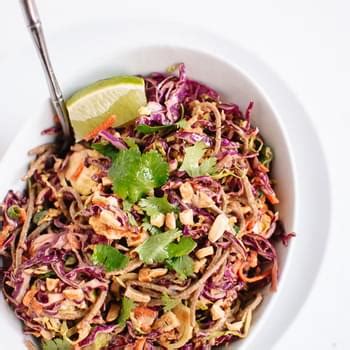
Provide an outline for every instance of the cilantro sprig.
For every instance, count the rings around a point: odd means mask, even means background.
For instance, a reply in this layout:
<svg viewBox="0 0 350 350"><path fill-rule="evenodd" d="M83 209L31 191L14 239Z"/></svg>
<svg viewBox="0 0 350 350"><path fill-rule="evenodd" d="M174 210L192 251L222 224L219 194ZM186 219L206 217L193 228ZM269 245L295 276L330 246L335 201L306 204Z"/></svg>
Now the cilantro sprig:
<svg viewBox="0 0 350 350"><path fill-rule="evenodd" d="M7 215L12 219L15 220L19 218L21 214L21 210L19 206L15 205L13 205L9 207L7 211Z"/></svg>
<svg viewBox="0 0 350 350"><path fill-rule="evenodd" d="M197 244L191 237L181 237L179 243L170 243L167 248L168 253L170 258L171 257L180 257L186 255L190 253L196 248Z"/></svg>
<svg viewBox="0 0 350 350"><path fill-rule="evenodd" d="M203 160L202 159L206 151L206 145L202 142L197 142L192 146L185 148L185 154L183 162L179 170L181 171L185 171L189 176L194 177L208 175L210 175L214 173L216 169L216 160L214 157L210 157Z"/></svg>
<svg viewBox="0 0 350 350"><path fill-rule="evenodd" d="M108 144L99 143L95 143L91 145L92 148L104 156L111 159L114 159L118 151L114 146L108 143Z"/></svg>
<svg viewBox="0 0 350 350"><path fill-rule="evenodd" d="M173 299L169 297L166 293L164 293L161 298L161 300L163 305L163 309L166 313L167 312L171 310L177 306L181 301L180 299Z"/></svg>
<svg viewBox="0 0 350 350"><path fill-rule="evenodd" d="M163 233L156 234L150 237L146 240L139 246L136 249L136 251L139 255L141 260L147 264L152 264L156 262L163 262L170 257L168 253L167 247L171 242L180 237L181 232L177 230L170 230Z"/></svg>
<svg viewBox="0 0 350 350"><path fill-rule="evenodd" d="M170 259L167 260L167 264L168 268L175 270L180 279L185 279L190 276L193 275L194 269L194 264L193 260L190 256L186 255L184 256L178 257Z"/></svg>
<svg viewBox="0 0 350 350"><path fill-rule="evenodd" d="M122 269L126 266L129 260L128 257L119 252L118 250L111 246L104 244L97 244L94 249L92 256L92 260L94 264L100 265L104 266L107 272L110 272L115 270Z"/></svg>
<svg viewBox="0 0 350 350"><path fill-rule="evenodd" d="M113 164L109 171L109 175L113 183L113 189L116 194L123 199L127 199L132 203L137 202L141 197L149 192L153 189L161 186L167 181L169 174L168 164L158 152L153 150L146 153L142 154L136 145L134 145L129 149L119 151L113 160Z"/></svg>
<svg viewBox="0 0 350 350"><path fill-rule="evenodd" d="M144 198L139 201L139 205L146 213L149 217L156 215L160 213L166 214L167 213L174 212L178 211L178 210L177 206L170 203L168 201L166 197L160 197L162 198L154 197L147 197L149 198Z"/></svg>
<svg viewBox="0 0 350 350"><path fill-rule="evenodd" d="M117 323L120 326L125 326L126 322L130 317L130 315L135 306L134 302L130 299L125 296L122 299L122 303L121 310Z"/></svg>

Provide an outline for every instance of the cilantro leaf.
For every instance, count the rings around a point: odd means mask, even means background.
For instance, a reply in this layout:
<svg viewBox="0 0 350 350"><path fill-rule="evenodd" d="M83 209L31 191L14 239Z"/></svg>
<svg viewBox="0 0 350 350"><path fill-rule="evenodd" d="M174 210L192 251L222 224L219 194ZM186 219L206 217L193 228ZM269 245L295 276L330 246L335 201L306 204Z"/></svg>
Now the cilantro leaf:
<svg viewBox="0 0 350 350"><path fill-rule="evenodd" d="M118 152L118 151L113 145L109 144L97 143L95 143L90 146L95 150L104 156L113 160Z"/></svg>
<svg viewBox="0 0 350 350"><path fill-rule="evenodd" d="M40 210L42 211L38 211L33 217L33 221L37 226L41 220L47 215L48 211L46 210Z"/></svg>
<svg viewBox="0 0 350 350"><path fill-rule="evenodd" d="M131 197L134 196L133 189L137 190L138 184L137 179L135 175L137 173L141 159L141 153L137 147L135 147L126 150L122 150L118 152L109 171L109 175L112 180L113 184L113 188L114 192L118 194L121 198L125 199L129 198L131 201Z"/></svg>
<svg viewBox="0 0 350 350"><path fill-rule="evenodd" d="M59 338L55 338L55 339L44 341L43 340L42 346L43 350L70 350L74 348L72 346L67 340Z"/></svg>
<svg viewBox="0 0 350 350"><path fill-rule="evenodd" d="M19 218L21 214L21 212L20 207L16 205L13 205L9 207L7 211L7 215L12 219L15 220Z"/></svg>
<svg viewBox="0 0 350 350"><path fill-rule="evenodd" d="M162 232L158 227L151 225L147 218L144 218L141 226L152 235L158 234Z"/></svg>
<svg viewBox="0 0 350 350"><path fill-rule="evenodd" d="M139 170L138 175L143 184L147 187L147 193L151 189L159 187L165 183L168 179L169 173L168 164L163 158L160 153L154 150L152 150L143 154L141 158L141 165Z"/></svg>
<svg viewBox="0 0 350 350"><path fill-rule="evenodd" d="M131 212L133 204L126 200L123 200L123 209L126 213L128 217L129 222L132 226L136 226L138 225L136 220L132 213Z"/></svg>
<svg viewBox="0 0 350 350"><path fill-rule="evenodd" d="M205 153L206 149L206 145L202 142L197 142L192 146L185 148L185 154L183 162L179 170L186 171L189 176L194 177L198 176L209 175L215 172L216 159L213 157L204 160L200 163L201 160Z"/></svg>
<svg viewBox="0 0 350 350"><path fill-rule="evenodd" d="M161 298L161 302L162 301L164 307L163 308L164 312L167 312L171 310L177 306L181 301L180 299L173 299L169 297L166 293L163 293L163 294Z"/></svg>
<svg viewBox="0 0 350 350"><path fill-rule="evenodd" d="M173 241L181 235L181 232L177 230L169 230L169 231L151 236L140 245L136 249L139 255L141 260L147 264L151 264L155 262L162 262L169 257L167 249L167 246Z"/></svg>
<svg viewBox="0 0 350 350"><path fill-rule="evenodd" d="M194 250L197 245L197 243L190 237L181 237L179 243L170 243L167 248L169 257L179 257L187 255L192 251Z"/></svg>
<svg viewBox="0 0 350 350"><path fill-rule="evenodd" d="M162 198L154 197L149 197L146 199L141 199L139 203L140 207L145 210L145 211L148 216L152 216L157 214L160 213L168 213L177 211L177 207L174 205L169 203L166 197L160 197Z"/></svg>
<svg viewBox="0 0 350 350"><path fill-rule="evenodd" d="M215 167L216 165L216 160L213 156L202 161L201 165L200 166L200 174L203 175L209 174L209 175L214 173L216 169Z"/></svg>
<svg viewBox="0 0 350 350"><path fill-rule="evenodd" d="M170 259L167 260L167 266L172 269L175 270L178 275L180 279L185 279L193 274L194 270L194 263L192 258L186 255L187 256L178 257Z"/></svg>
<svg viewBox="0 0 350 350"><path fill-rule="evenodd" d="M137 131L143 134L150 134L158 132L165 131L169 132L176 129L176 125L175 124L169 125L154 126L150 126L145 124L141 124L136 127L136 129Z"/></svg>
<svg viewBox="0 0 350 350"><path fill-rule="evenodd" d="M129 146L127 147L131 148L136 146L137 147L136 139L133 137L126 137L124 140L124 142Z"/></svg>
<svg viewBox="0 0 350 350"><path fill-rule="evenodd" d="M92 258L93 263L96 264L103 265L108 272L124 268L127 264L129 259L112 246L104 244L97 244L94 249L93 253Z"/></svg>
<svg viewBox="0 0 350 350"><path fill-rule="evenodd" d="M179 129L187 127L188 122L184 119L180 119L177 123L169 125L165 125L151 126L145 124L141 124L136 127L137 131L143 134L150 134L163 131L168 132L172 131L176 129Z"/></svg>
<svg viewBox="0 0 350 350"><path fill-rule="evenodd" d="M130 212L133 206L133 204L126 200L123 200L122 204L123 206L123 210L127 212Z"/></svg>
<svg viewBox="0 0 350 350"><path fill-rule="evenodd" d="M125 326L126 322L129 318L131 313L135 306L134 302L130 299L124 296L123 295L122 302L121 311L117 321L117 324L120 326Z"/></svg>
<svg viewBox="0 0 350 350"><path fill-rule="evenodd" d="M150 151L141 155L141 153L136 145L131 148L126 150L122 150L118 152L109 171L109 175L113 182L113 188L114 192L124 199L128 199L130 202L134 203L151 190L164 184L167 180L169 175L168 164L157 151Z"/></svg>
<svg viewBox="0 0 350 350"><path fill-rule="evenodd" d="M271 148L271 147L264 145L263 146L261 150L259 155L259 159L262 164L267 167L269 167L270 164L273 159L273 152Z"/></svg>

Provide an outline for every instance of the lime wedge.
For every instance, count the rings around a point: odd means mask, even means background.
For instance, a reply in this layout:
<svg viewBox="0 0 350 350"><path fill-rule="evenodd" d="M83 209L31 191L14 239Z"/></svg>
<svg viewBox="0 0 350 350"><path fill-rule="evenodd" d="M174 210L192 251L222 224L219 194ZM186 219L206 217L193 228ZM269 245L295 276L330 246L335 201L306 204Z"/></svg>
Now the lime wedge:
<svg viewBox="0 0 350 350"><path fill-rule="evenodd" d="M118 76L96 82L78 91L67 100L66 104L70 119L75 135L76 141L78 141L98 127L111 115L116 115L116 120L113 126L116 127L124 125L137 117L139 108L146 105L146 99L144 81L142 78L131 76Z"/></svg>

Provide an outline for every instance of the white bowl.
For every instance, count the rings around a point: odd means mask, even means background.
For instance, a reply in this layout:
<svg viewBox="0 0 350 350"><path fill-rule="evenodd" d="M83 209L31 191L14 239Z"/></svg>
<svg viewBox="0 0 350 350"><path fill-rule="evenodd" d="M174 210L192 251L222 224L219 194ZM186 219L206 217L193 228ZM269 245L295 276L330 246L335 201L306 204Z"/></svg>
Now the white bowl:
<svg viewBox="0 0 350 350"><path fill-rule="evenodd" d="M56 44L70 52L73 64L68 65L63 54L57 57L60 76L67 94L89 82L117 74L144 74L154 71L161 71L173 63L182 62L186 64L188 74L191 78L201 81L218 90L226 101L238 103L244 110L250 101L255 101L252 116L253 123L258 126L267 144L271 145L274 151L273 176L277 181L277 193L281 202L279 208L282 220L288 232L297 231L297 237L287 249L278 244L278 249L281 276L277 293L267 291L265 301L256 314L254 324L247 339L235 344L235 349L271 349L273 344L290 323L306 297L310 288L323 252L325 239L328 230L329 200L327 176L318 141L306 119L300 120L305 114L292 95L289 95L283 84L273 77L272 81L278 82L283 98L278 98L279 105L286 108L276 109L267 94L262 92L256 81L243 72L223 51L218 55L226 59L219 58L204 51L203 47L210 48L221 43L223 48L231 48L231 53L238 52L238 57L245 57L251 60L252 56L244 51L208 35L205 44L200 45L200 40L195 44L196 31L192 28L186 38L178 35L169 40L169 34L156 32L156 27L149 26L148 31L155 30L152 35L148 33L140 45L138 37L131 31L124 33L123 41L118 43L121 54L106 45L107 39L99 41L96 33L96 53L82 60L87 45L82 44L84 40L79 41L80 46L75 45L77 38ZM25 110L31 116L31 120L24 126L10 146L0 165L0 197L3 197L9 188L22 189L24 185L19 180L24 173L28 163L27 150L48 140L40 136L40 130L50 126L51 109L41 84L38 91L29 91L30 98ZM1 296L0 303L0 326L3 337L1 343L3 348L24 349L21 326ZM303 148L295 144L295 129L298 125L304 128L300 132L301 142L314 141L311 145L305 144L311 152L317 153L312 159L316 160L314 167L322 175L313 181L307 172L308 155L303 154ZM311 204L317 193L319 198L318 209L323 216L319 218ZM31 83L38 80L37 76L39 68L33 62L33 77ZM315 241L310 233L320 231L321 242ZM80 64L74 73L71 66L80 61ZM292 112L296 114L294 122L289 117ZM5 81L10 81L10 77L4 71ZM260 63L260 67L266 69L265 73L270 71ZM171 42L171 46L159 45ZM314 251L308 251L313 243ZM92 30L90 40L94 40ZM99 33L103 32L99 25ZM147 36L153 39L147 41Z"/></svg>

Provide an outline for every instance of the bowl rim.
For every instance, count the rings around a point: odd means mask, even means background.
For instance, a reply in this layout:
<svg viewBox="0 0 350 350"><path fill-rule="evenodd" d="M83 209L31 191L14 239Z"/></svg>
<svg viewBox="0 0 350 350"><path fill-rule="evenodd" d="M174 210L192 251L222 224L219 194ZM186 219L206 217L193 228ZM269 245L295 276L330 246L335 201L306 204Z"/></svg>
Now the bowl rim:
<svg viewBox="0 0 350 350"><path fill-rule="evenodd" d="M263 88L261 84L257 80L254 74L254 79L252 78L253 74L249 73L249 69L245 68L244 69L244 65L240 64L236 61L229 59L224 55L219 54L215 54L215 59L221 59L235 69L241 72L241 74L247 78L250 83L254 86L265 99L274 112L276 116L280 115L278 108L279 107L275 107L274 99L269 95L266 88ZM292 157L291 166L295 173L296 170L293 168L297 166L294 161L293 154L295 152L290 152L290 148L289 141L288 137L286 137L284 128L281 124L279 118L275 118L284 136L284 141L287 142L287 147L289 156ZM290 253L296 249L294 248L295 244L293 242L288 249L287 258L285 264L284 272L280 281L280 285L282 284L284 279L283 277L288 273L289 269L289 265L293 255ZM11 147L15 145L19 137L21 132L19 132L11 144L6 153L3 157L1 163L0 169L2 168L2 164L4 164L4 161L10 152ZM229 47L234 44L228 42L217 36L210 33L211 37L228 46ZM295 213L293 221L293 225L297 221L298 217ZM326 182L328 178L329 180L327 169L326 167L322 167L326 169ZM329 219L328 224L324 231L328 231L329 227ZM296 100L298 104L298 102L296 98L293 94L289 94ZM321 153L323 153L318 141L317 147L321 149ZM293 192L295 192L295 196L299 195L297 190ZM285 85L283 81L282 83L289 92L289 89ZM298 189L298 183L296 182L295 189ZM207 50L203 50L203 53L208 54ZM268 315L268 309L263 313ZM297 179L294 174L293 179L296 181ZM186 49L188 49L187 45L182 46ZM275 79L280 80L278 77L274 76ZM270 302L269 309L271 309L272 302L271 304ZM240 46L239 49L245 51ZM198 47L193 50L198 51ZM325 251L321 252L321 257L324 252ZM297 315L295 312L293 318ZM263 67L267 66L263 63ZM26 124L30 124L29 120ZM299 311L302 305L301 304L298 311ZM308 121L309 125L310 123L309 119ZM296 199L295 203L298 203ZM251 54L248 52L249 56ZM304 115L306 114L304 110ZM322 159L323 154L321 154ZM317 273L319 270L317 268ZM324 163L324 157L323 160Z"/></svg>

